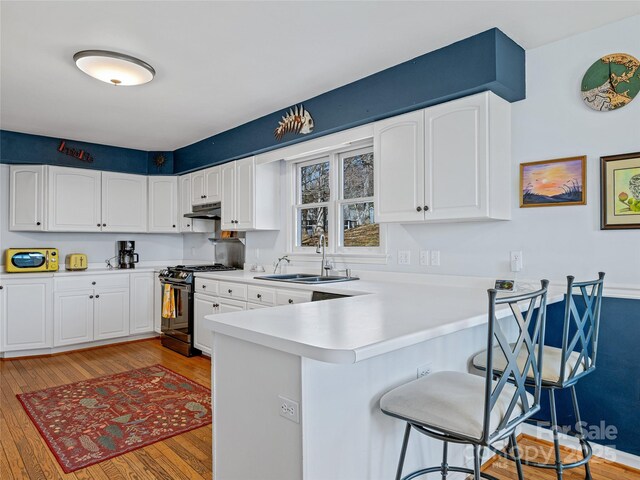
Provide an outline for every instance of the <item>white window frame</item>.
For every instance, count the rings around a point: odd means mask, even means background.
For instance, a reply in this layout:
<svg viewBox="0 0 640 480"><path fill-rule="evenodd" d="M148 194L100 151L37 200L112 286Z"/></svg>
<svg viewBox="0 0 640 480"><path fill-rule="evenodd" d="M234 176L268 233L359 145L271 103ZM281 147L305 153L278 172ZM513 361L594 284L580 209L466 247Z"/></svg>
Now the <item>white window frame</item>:
<svg viewBox="0 0 640 480"><path fill-rule="evenodd" d="M327 236L328 244L326 251L327 255L344 262L386 264L388 257L386 250L386 225L378 223L380 230L380 247L345 247L342 240L343 234L342 208L343 204L370 202L375 203L375 196L350 199L343 199L343 172L342 159L365 152L373 152L373 145L371 140L359 144L343 146L332 150L303 157L288 162L287 170L290 212L287 223L288 237L288 250L294 259L314 261L318 259L314 246L299 246L299 240L298 209L303 208L310 208L328 205L328 218L329 232ZM329 161L330 195L329 202L325 203L302 204L298 182L301 167Z"/></svg>

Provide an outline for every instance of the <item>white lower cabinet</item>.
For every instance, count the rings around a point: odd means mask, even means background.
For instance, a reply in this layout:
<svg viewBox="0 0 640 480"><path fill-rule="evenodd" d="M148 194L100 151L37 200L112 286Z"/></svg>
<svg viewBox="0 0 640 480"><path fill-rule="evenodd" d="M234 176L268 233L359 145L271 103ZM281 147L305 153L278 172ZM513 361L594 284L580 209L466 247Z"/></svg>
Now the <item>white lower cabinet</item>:
<svg viewBox="0 0 640 480"><path fill-rule="evenodd" d="M212 336L212 332L204 328L204 317L210 315L218 313L218 307L219 303L218 298L207 295L200 294L196 294L194 300L194 346L203 352L211 355Z"/></svg>
<svg viewBox="0 0 640 480"><path fill-rule="evenodd" d="M109 290L97 290L94 299L94 340L101 340L126 336L129 334L129 310L130 306L128 289L113 289Z"/></svg>
<svg viewBox="0 0 640 480"><path fill-rule="evenodd" d="M53 342L52 319L53 305L52 286L53 282L52 278L32 279L4 279L0 280L0 351L5 352L35 349L51 347Z"/></svg>
<svg viewBox="0 0 640 480"><path fill-rule="evenodd" d="M277 289L276 292L276 304L281 305L303 303L309 302L311 300L312 292L311 291L301 290Z"/></svg>
<svg viewBox="0 0 640 480"><path fill-rule="evenodd" d="M54 281L54 347L122 337L129 335L130 304L129 287L129 273L125 274L112 274L92 277L86 274L66 277Z"/></svg>
<svg viewBox="0 0 640 480"><path fill-rule="evenodd" d="M129 323L129 334L135 334L152 332L154 329L154 309L155 305L154 301L155 283L155 278L153 273L136 273L130 275L130 284L129 307L130 314Z"/></svg>
<svg viewBox="0 0 640 480"><path fill-rule="evenodd" d="M93 332L94 324L94 292L92 289L82 290L54 292L54 346L62 346L92 341L94 338Z"/></svg>

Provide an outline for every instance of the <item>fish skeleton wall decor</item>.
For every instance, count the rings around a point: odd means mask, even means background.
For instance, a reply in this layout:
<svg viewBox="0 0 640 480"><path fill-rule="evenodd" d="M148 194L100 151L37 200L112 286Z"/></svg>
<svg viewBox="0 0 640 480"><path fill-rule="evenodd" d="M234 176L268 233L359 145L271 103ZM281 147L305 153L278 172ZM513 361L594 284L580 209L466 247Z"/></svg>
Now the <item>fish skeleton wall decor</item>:
<svg viewBox="0 0 640 480"><path fill-rule="evenodd" d="M307 134L313 130L314 126L314 122L309 112L304 109L303 104L289 109L289 111L282 119L275 130L274 135L277 140L281 140L286 133Z"/></svg>

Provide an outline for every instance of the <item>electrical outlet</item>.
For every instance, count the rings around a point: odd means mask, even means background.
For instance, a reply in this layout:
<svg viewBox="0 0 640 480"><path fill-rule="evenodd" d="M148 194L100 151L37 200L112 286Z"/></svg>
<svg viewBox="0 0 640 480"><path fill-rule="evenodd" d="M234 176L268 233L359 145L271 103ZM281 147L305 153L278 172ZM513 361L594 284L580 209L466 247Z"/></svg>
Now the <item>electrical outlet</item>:
<svg viewBox="0 0 640 480"><path fill-rule="evenodd" d="M292 400L283 396L279 395L278 397L279 401L279 414L280 416L296 423L300 423L299 412L299 403Z"/></svg>
<svg viewBox="0 0 640 480"><path fill-rule="evenodd" d="M422 266L429 266L430 264L430 254L429 250L420 250L419 255L419 259L421 267Z"/></svg>
<svg viewBox="0 0 640 480"><path fill-rule="evenodd" d="M410 265L411 261L411 252L408 250L399 250L398 252L397 263L400 265Z"/></svg>
<svg viewBox="0 0 640 480"><path fill-rule="evenodd" d="M523 268L522 251L511 251L510 254L510 264L511 272L518 272L522 270Z"/></svg>
<svg viewBox="0 0 640 480"><path fill-rule="evenodd" d="M433 371L433 362L429 362L417 367L417 378L420 378L428 375L432 373Z"/></svg>
<svg viewBox="0 0 640 480"><path fill-rule="evenodd" d="M431 265L434 266L440 266L440 251L438 250L434 250L432 251L431 252Z"/></svg>

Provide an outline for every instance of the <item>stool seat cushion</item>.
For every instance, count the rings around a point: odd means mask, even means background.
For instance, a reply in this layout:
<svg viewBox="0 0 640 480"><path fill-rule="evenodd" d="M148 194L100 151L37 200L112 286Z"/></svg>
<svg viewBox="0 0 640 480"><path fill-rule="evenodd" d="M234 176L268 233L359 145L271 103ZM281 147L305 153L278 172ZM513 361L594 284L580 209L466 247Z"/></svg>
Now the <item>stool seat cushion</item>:
<svg viewBox="0 0 640 480"><path fill-rule="evenodd" d="M484 377L462 372L444 371L428 375L398 387L384 395L380 401L380 407L384 412L401 418L411 423L415 423L478 440L482 438L484 415L484 400L486 381ZM496 404L491 412L490 428L492 433L503 419L516 390L512 384L506 384ZM518 417L523 411L522 402L519 400L511 415L511 419ZM533 397L527 393L529 404L533 405Z"/></svg>
<svg viewBox="0 0 640 480"><path fill-rule="evenodd" d="M552 383L558 383L560 379L560 370L562 353L562 349L550 346L543 346L542 376L543 382ZM495 346L493 357L493 371L502 372L506 367L507 361L501 348ZM580 358L580 353L573 351L570 355L566 363L565 372L565 377L569 377ZM479 369L486 370L486 349L476 355L472 361L473 365ZM526 363L528 354L526 347L521 349L518 359L518 368L522 372ZM585 370L585 361L583 360L577 368L576 375ZM527 377L533 380L533 373L531 367Z"/></svg>

